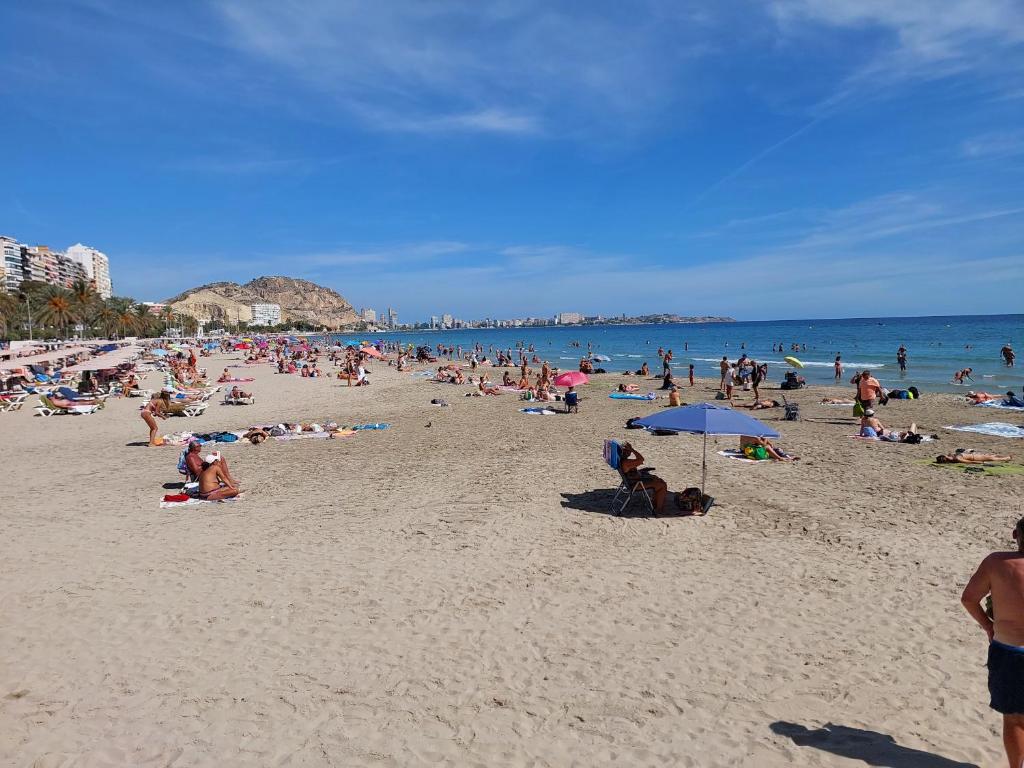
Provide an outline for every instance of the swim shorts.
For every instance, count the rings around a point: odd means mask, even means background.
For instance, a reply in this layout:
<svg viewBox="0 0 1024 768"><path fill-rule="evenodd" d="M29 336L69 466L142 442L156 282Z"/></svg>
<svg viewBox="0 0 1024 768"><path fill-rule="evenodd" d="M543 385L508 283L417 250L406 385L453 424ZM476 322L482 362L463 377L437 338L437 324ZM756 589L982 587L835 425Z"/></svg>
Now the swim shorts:
<svg viewBox="0 0 1024 768"><path fill-rule="evenodd" d="M990 695L990 707L1003 714L1024 714L1024 648L1004 644L993 640L989 646L987 667L989 671L988 684Z"/></svg>

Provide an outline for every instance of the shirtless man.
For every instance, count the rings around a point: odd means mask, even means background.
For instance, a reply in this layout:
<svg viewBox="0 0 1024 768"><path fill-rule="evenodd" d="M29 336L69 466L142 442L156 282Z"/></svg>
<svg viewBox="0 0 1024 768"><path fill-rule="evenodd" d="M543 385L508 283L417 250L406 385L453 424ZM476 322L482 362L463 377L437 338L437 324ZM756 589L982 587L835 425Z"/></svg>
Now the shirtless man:
<svg viewBox="0 0 1024 768"><path fill-rule="evenodd" d="M654 506L656 514L661 514L664 510L665 501L667 496L667 483L662 479L650 474L646 470L640 469L646 459L628 442L621 446L620 453L620 467L623 473L630 482L640 482L641 487L654 492Z"/></svg>
<svg viewBox="0 0 1024 768"><path fill-rule="evenodd" d="M233 480L227 475L222 464L220 453L213 453L204 458L199 476L199 497L204 500L213 501L220 501L238 496L241 491Z"/></svg>
<svg viewBox="0 0 1024 768"><path fill-rule="evenodd" d="M1017 546L1015 550L993 552L984 559L964 589L961 600L966 610L985 632L989 642L987 666L990 707L1003 715L1003 741L1010 768L1019 768L1024 762L1024 517L1016 523L1013 534ZM980 603L989 594L992 600L992 617Z"/></svg>
<svg viewBox="0 0 1024 768"><path fill-rule="evenodd" d="M198 479L201 474L203 469L202 465L204 460L201 453L203 445L199 440L193 440L188 447L185 458L185 465L188 472L190 480L194 481ZM215 452L209 455L218 457L222 473L228 478L231 483L237 485L237 483L231 474L227 461L219 452Z"/></svg>

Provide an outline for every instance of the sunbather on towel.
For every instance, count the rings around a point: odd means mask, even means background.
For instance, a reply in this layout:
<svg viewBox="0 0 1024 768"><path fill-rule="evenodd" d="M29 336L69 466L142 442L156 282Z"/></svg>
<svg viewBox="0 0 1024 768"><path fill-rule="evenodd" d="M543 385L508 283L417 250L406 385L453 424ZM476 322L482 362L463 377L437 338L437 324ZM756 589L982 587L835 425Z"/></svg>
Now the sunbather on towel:
<svg viewBox="0 0 1024 768"><path fill-rule="evenodd" d="M845 398L838 398L826 397L821 399L821 404L832 405L847 405L851 406L855 405L855 401Z"/></svg>
<svg viewBox="0 0 1024 768"><path fill-rule="evenodd" d="M936 463L943 464L949 463L966 464L977 464L989 462L1008 462L1013 458L1008 455L1003 456L995 454L977 452L972 449L958 449L952 454L940 455L936 457Z"/></svg>
<svg viewBox="0 0 1024 768"><path fill-rule="evenodd" d="M763 448L766 456L774 460L789 462L799 460L799 457L791 456L773 445L769 439L764 437L744 436L740 436L740 450L747 456L752 453L756 454L758 448Z"/></svg>
<svg viewBox="0 0 1024 768"><path fill-rule="evenodd" d="M199 479L199 497L204 500L213 501L222 501L239 495L240 489L234 481L226 474L223 464L223 460L219 453L213 453L206 456L202 461Z"/></svg>
<svg viewBox="0 0 1024 768"><path fill-rule="evenodd" d="M251 427L241 438L245 440L249 440L252 444L257 445L266 440L271 435L267 430L257 427Z"/></svg>
<svg viewBox="0 0 1024 768"><path fill-rule="evenodd" d="M639 482L641 487L654 492L654 505L656 514L662 513L667 495L667 483L662 479L649 473L649 471L642 468L645 458L628 442L622 445L620 449L620 466L621 470L628 480L633 483Z"/></svg>

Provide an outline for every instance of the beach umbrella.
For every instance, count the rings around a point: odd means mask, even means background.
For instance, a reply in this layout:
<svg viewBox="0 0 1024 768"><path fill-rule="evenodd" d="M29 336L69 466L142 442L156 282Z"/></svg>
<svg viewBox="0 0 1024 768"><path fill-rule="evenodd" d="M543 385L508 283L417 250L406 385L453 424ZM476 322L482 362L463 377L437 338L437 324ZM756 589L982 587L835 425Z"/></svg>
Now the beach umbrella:
<svg viewBox="0 0 1024 768"><path fill-rule="evenodd" d="M569 371L559 375L554 378L553 382L556 386L573 387L589 383L589 378L587 374L579 371Z"/></svg>
<svg viewBox="0 0 1024 768"><path fill-rule="evenodd" d="M738 412L724 406L719 406L709 403L700 403L695 405L666 409L642 418L633 423L649 430L656 429L697 434L703 434L702 482L701 487L702 499L706 480L706 439L708 434L724 436L779 437L779 432L750 416Z"/></svg>
<svg viewBox="0 0 1024 768"><path fill-rule="evenodd" d="M804 363L798 359L792 356L788 356L784 358L784 361L788 363L792 366L796 368L805 368Z"/></svg>
<svg viewBox="0 0 1024 768"><path fill-rule="evenodd" d="M382 358L383 356L375 347L369 346L359 348L359 352L367 355L374 358Z"/></svg>

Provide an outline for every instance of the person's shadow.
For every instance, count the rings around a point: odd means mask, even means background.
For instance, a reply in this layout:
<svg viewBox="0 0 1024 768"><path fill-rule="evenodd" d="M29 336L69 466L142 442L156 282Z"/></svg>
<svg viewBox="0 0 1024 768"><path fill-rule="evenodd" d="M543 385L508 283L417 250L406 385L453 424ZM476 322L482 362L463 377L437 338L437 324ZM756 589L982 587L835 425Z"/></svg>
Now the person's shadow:
<svg viewBox="0 0 1024 768"><path fill-rule="evenodd" d="M774 733L790 738L794 744L803 747L811 747L850 759L862 761L868 765L880 768L978 768L975 764L961 762L928 752L899 745L892 736L874 731L828 723L817 729L811 729L799 724L778 720L769 726Z"/></svg>

